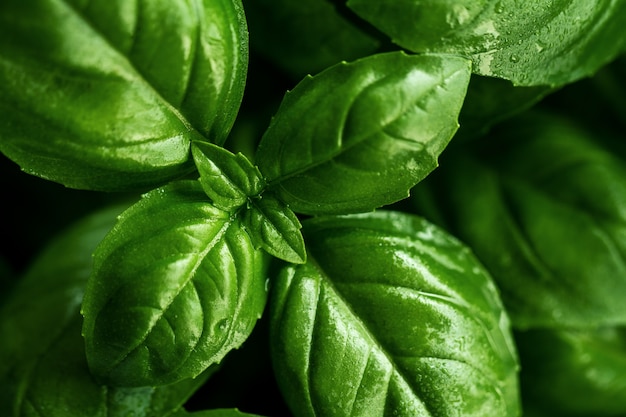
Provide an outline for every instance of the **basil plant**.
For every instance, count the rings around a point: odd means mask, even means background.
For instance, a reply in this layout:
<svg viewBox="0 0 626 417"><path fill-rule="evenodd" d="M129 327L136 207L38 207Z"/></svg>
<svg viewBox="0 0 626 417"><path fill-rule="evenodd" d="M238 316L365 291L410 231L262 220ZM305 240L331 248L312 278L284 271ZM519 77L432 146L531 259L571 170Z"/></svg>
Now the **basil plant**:
<svg viewBox="0 0 626 417"><path fill-rule="evenodd" d="M626 0L499 1L223 0L2 0L0 7L0 145L5 221L0 266L0 415L12 417L314 417L626 417L626 138L626 59Z"/></svg>

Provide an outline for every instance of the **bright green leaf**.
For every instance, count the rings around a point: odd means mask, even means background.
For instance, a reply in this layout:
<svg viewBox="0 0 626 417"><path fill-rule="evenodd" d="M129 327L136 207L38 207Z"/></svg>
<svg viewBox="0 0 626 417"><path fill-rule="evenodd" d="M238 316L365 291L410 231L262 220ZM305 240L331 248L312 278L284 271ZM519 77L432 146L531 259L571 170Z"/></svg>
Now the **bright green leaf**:
<svg viewBox="0 0 626 417"><path fill-rule="evenodd" d="M564 120L546 115L530 114L499 126L482 146L459 147L448 153L446 163L424 184L417 187L413 193L417 202L424 196L422 189L430 190L432 208L437 216L443 216L449 230L469 245L489 270L499 285L504 302L515 326L519 328L531 328L539 326L580 326L618 325L626 323L626 304L623 299L626 289L626 175L624 152L619 147L620 140L613 140L611 148L603 148L601 139ZM418 210L425 209L426 205L418 204Z"/></svg>
<svg viewBox="0 0 626 417"><path fill-rule="evenodd" d="M192 145L193 158L200 173L200 182L205 192L211 199L216 207L229 211L233 210L241 206L247 201L248 197L259 195L265 184L259 171L242 153L234 154L219 146L205 142L197 142Z"/></svg>
<svg viewBox="0 0 626 417"><path fill-rule="evenodd" d="M420 0L404 1L348 0L347 5L360 16L391 37L396 44L415 52L456 53L472 57L473 71L481 75L492 76L508 79L517 85L546 85L559 86L591 75L618 55L626 45L626 32L622 26L626 16L626 3L622 0L538 0L523 2L516 0L468 0L454 1Z"/></svg>
<svg viewBox="0 0 626 417"><path fill-rule="evenodd" d="M243 215L243 223L256 247L260 247L271 255L291 263L304 263L306 259L306 252L304 240L300 231L301 225L296 215L283 203L270 195L264 195L259 198L250 199L249 206Z"/></svg>
<svg viewBox="0 0 626 417"><path fill-rule="evenodd" d="M198 375L210 365L221 361L225 354L243 344L263 310L266 299L265 276L266 258L262 251L256 251L245 230L236 218L210 204L198 181L182 181L150 192L138 203L123 213L117 224L98 247L94 255L94 270L86 291L83 306L86 352L92 372L104 381L122 386L159 385Z"/></svg>
<svg viewBox="0 0 626 417"><path fill-rule="evenodd" d="M136 0L35 0L25 3L20 0L3 0L0 8L0 150L28 172L76 188L103 190L126 190L158 185L193 169L189 153L190 141L203 139L222 144L233 123L242 97L247 63L247 29L239 0L156 1Z"/></svg>
<svg viewBox="0 0 626 417"><path fill-rule="evenodd" d="M593 330L540 330L521 332L516 335L522 362L521 383L523 395L533 407L544 411L546 416L581 416L610 417L626 415L626 328L602 328Z"/></svg>
<svg viewBox="0 0 626 417"><path fill-rule="evenodd" d="M371 214L312 219L304 222L304 232L310 254L306 265L286 266L273 282L271 320L271 348L278 382L292 411L298 416L477 416L518 416L517 363L507 317L491 279L467 248L454 239L420 218L394 212L381 212Z"/></svg>
<svg viewBox="0 0 626 417"><path fill-rule="evenodd" d="M350 64L344 63L331 68L314 77L306 78L287 94L258 148L257 163L270 188L295 212L310 214L343 213L367 211L408 197L408 190L436 167L438 157L458 128L457 119L467 87L470 72L469 61L457 56L411 56L399 52L371 56Z"/></svg>

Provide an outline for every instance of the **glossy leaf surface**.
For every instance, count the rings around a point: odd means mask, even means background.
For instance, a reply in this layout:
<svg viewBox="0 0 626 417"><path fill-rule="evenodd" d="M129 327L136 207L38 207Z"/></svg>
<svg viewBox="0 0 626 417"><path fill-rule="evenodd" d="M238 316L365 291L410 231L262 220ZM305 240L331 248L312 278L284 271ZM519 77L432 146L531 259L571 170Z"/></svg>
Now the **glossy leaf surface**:
<svg viewBox="0 0 626 417"><path fill-rule="evenodd" d="M425 184L431 192L433 208L427 212L442 215L451 232L470 245L498 283L507 309L516 327L571 326L585 327L626 323L626 304L622 301L626 290L626 265L624 261L626 246L626 170L624 166L624 152L618 138L610 138L611 146L604 149L601 138L560 119L548 116L530 115L499 126L483 147L462 147L448 154L447 164ZM420 183L413 194L417 200L422 193ZM427 206L419 205L420 212Z"/></svg>
<svg viewBox="0 0 626 417"><path fill-rule="evenodd" d="M469 61L455 56L410 56L403 53L390 53L371 56L350 64L344 63L331 68L314 77L307 77L287 94L258 148L257 163L271 190L295 212L310 214L345 213L367 211L408 197L408 190L436 167L438 157L458 128L457 119L469 80Z"/></svg>
<svg viewBox="0 0 626 417"><path fill-rule="evenodd" d="M189 380L163 388L112 388L97 383L88 371L81 331L80 302L91 268L91 252L114 224L116 216L123 209L119 206L97 212L76 223L55 239L35 261L11 293L10 301L0 310L0 386L0 414L4 416L64 417L70 416L109 417L126 417L132 412L135 417L165 416L180 406L205 379Z"/></svg>
<svg viewBox="0 0 626 417"><path fill-rule="evenodd" d="M235 118L242 97L247 63L247 31L239 0L150 1L140 0L93 1L75 0L34 0L26 4L19 0L5 0L0 7L0 150L28 172L76 188L103 190L127 190L159 185L192 169L189 152L190 140L202 139L223 144Z"/></svg>
<svg viewBox="0 0 626 417"><path fill-rule="evenodd" d="M251 199L248 207L243 215L243 222L255 246L262 248L271 255L291 263L304 263L306 259L306 252L304 240L300 231L301 227L300 221L288 206L270 195L264 195L260 198Z"/></svg>
<svg viewBox="0 0 626 417"><path fill-rule="evenodd" d="M372 415L421 416L519 416L516 377L517 364L507 318L491 279L469 251L457 241L420 218L392 212L312 219L303 223L309 254L307 264L285 267L275 281L272 292L271 339L273 362L279 384L290 407L296 416L368 416Z"/></svg>
<svg viewBox="0 0 626 417"><path fill-rule="evenodd" d="M204 142L197 142L192 145L193 158L200 173L200 182L205 192L211 199L216 207L229 211L233 210L243 205L249 197L260 194L265 184L261 175L257 168L241 153L235 154L217 145Z"/></svg>
<svg viewBox="0 0 626 417"><path fill-rule="evenodd" d="M593 416L597 417L620 416L626 414L626 330L621 327L586 330L541 330L521 332L516 336L523 366L521 376L523 395L536 408L544 411L547 416Z"/></svg>
<svg viewBox="0 0 626 417"><path fill-rule="evenodd" d="M562 85L590 75L609 62L621 52L626 44L626 33L623 29L623 22L626 17L626 2L622 0L543 0L528 2L520 2L516 0L468 0L449 2L422 0L382 2L373 0L348 0L347 5L360 16L390 36L395 43L414 52L434 52L457 53L470 56L473 62L473 71L481 75L492 76L508 79L519 85Z"/></svg>
<svg viewBox="0 0 626 417"><path fill-rule="evenodd" d="M106 381L124 386L159 385L198 375L210 365L219 362L228 351L241 345L262 313L266 301L265 270L266 259L262 251L257 251L237 219L209 204L198 181L182 181L150 192L138 203L125 212L94 254L94 271L86 291L83 307L87 359L94 374Z"/></svg>

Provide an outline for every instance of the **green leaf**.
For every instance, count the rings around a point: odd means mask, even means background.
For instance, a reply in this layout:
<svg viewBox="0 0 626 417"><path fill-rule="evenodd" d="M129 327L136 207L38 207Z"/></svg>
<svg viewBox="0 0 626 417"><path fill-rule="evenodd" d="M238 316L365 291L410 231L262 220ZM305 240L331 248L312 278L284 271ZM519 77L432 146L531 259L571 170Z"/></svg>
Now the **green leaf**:
<svg viewBox="0 0 626 417"><path fill-rule="evenodd" d="M120 205L94 213L73 225L56 238L34 262L16 286L0 312L0 416L34 416L38 417L95 416L126 417L133 411L136 417L165 416L180 406L206 378L203 377L162 388L144 387L131 389L107 387L96 382L88 371L81 331L80 302L91 267L91 253L115 222L116 215L123 210Z"/></svg>
<svg viewBox="0 0 626 417"><path fill-rule="evenodd" d="M536 408L543 410L547 416L583 416L606 417L626 415L626 329L622 328L604 328L592 330L538 330L519 333L516 337L522 361L521 385L524 398Z"/></svg>
<svg viewBox="0 0 626 417"><path fill-rule="evenodd" d="M286 266L273 282L271 312L272 355L278 382L291 409L298 416L364 416L368 415L423 416L519 416L517 385L517 363L507 317L491 279L465 246L420 218L393 212L379 212L370 214L312 219L304 222L304 232L310 254L306 265Z"/></svg>
<svg viewBox="0 0 626 417"><path fill-rule="evenodd" d="M256 414L243 413L237 409L214 409L212 410L206 410L190 413L183 410L171 417L262 417Z"/></svg>
<svg viewBox="0 0 626 417"><path fill-rule="evenodd" d="M499 285L504 302L515 326L519 328L554 326L590 327L604 325L621 325L626 323L626 306L622 297L626 292L626 178L625 151L618 146L619 138L610 138L611 147L604 148L601 138L578 128L570 122L548 115L530 114L499 126L480 147L460 147L447 154L446 163L423 185L416 187L414 194L418 200L423 186L430 190L437 215L443 214L450 231L469 245L489 270Z"/></svg>
<svg viewBox="0 0 626 417"><path fill-rule="evenodd" d="M288 0L243 0L250 31L255 35L250 38L251 48L265 57L295 78L299 79L309 74L318 72L343 60L350 61L376 52L380 45L379 41L361 28L354 25L337 10L338 5L326 0L301 0L296 2Z"/></svg>
<svg viewBox="0 0 626 417"><path fill-rule="evenodd" d="M469 61L457 56L410 56L399 52L371 56L350 64L344 63L333 67L314 77L307 77L286 95L258 148L257 163L271 190L295 212L310 214L344 213L367 211L408 197L408 190L436 167L437 159L458 127L457 119L469 79Z"/></svg>
<svg viewBox="0 0 626 417"><path fill-rule="evenodd" d="M623 29L623 22L626 17L626 3L621 0L538 0L530 2L520 2L516 0L466 0L451 2L442 2L435 0L423 0L384 2L369 0L348 0L347 4L356 13L392 38L396 44L415 52L457 53L470 56L473 62L473 71L481 75L492 76L508 79L517 85L563 85L593 74L623 51L626 44L626 33Z"/></svg>
<svg viewBox="0 0 626 417"><path fill-rule="evenodd" d="M304 263L306 259L306 252L304 240L300 231L301 227L300 221L290 208L274 197L266 194L258 198L250 199L249 206L243 215L243 223L250 236L255 247L263 249L271 255L288 262L295 263Z"/></svg>
<svg viewBox="0 0 626 417"><path fill-rule="evenodd" d="M266 256L255 249L238 219L210 204L198 181L181 181L150 192L138 203L123 213L117 224L98 247L94 255L94 271L88 285L83 302L84 328L87 358L92 372L105 382L120 386L162 385L198 375L210 365L221 361L225 354L245 341L263 310L266 300L265 276Z"/></svg>
<svg viewBox="0 0 626 417"><path fill-rule="evenodd" d="M233 123L242 97L247 63L247 29L239 0L154 1L96 0L33 0L26 5L20 0L4 0L0 6L0 135L0 150L29 173L73 187L100 190L125 190L155 186L193 170L189 150L191 140L204 140L222 144Z"/></svg>
<svg viewBox="0 0 626 417"><path fill-rule="evenodd" d="M259 171L242 153L234 154L219 146L204 142L195 142L192 146L193 157L200 174L200 182L205 192L211 199L216 207L227 211L231 211L245 204L249 196L255 196L260 194L265 184Z"/></svg>

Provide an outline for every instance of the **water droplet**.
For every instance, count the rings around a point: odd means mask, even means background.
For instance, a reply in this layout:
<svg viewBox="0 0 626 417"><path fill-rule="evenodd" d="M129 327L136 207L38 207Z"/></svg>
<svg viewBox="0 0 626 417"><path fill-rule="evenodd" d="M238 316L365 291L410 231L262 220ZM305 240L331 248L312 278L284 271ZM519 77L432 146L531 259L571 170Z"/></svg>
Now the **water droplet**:
<svg viewBox="0 0 626 417"><path fill-rule="evenodd" d="M497 3L496 4L494 9L495 13L502 13L504 11L504 7L501 1Z"/></svg>
<svg viewBox="0 0 626 417"><path fill-rule="evenodd" d="M510 61L513 63L517 63L519 61L519 57L517 55L513 54L510 57Z"/></svg>
<svg viewBox="0 0 626 417"><path fill-rule="evenodd" d="M535 45L536 51L539 53L543 52L545 49L545 45L542 44L538 42L536 42Z"/></svg>
<svg viewBox="0 0 626 417"><path fill-rule="evenodd" d="M224 319L219 322L218 321L217 327L220 332L226 332L228 329L228 320Z"/></svg>

